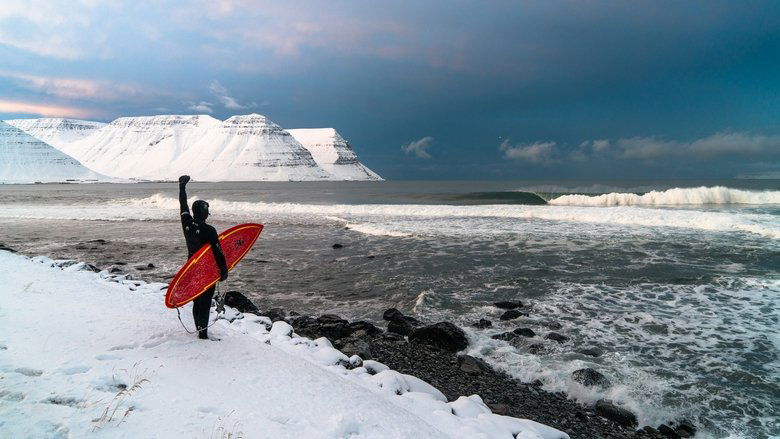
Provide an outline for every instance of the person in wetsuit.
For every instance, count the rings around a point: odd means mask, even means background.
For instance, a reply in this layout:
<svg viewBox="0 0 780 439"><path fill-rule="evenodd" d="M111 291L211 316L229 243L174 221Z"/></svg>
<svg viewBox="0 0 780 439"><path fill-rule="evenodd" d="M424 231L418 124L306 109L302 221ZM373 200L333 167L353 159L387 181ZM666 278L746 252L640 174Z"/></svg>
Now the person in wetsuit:
<svg viewBox="0 0 780 439"><path fill-rule="evenodd" d="M220 281L225 281L228 276L226 261L218 240L218 235L214 227L205 223L205 219L209 216L208 203L202 200L195 200L192 205L192 216L187 204L186 185L190 180L190 176L184 175L179 178L180 217L188 251L188 258L198 251L206 243L210 244L216 261L221 273ZM193 316L199 339L208 339L207 331L210 309L215 287L213 286L193 300Z"/></svg>

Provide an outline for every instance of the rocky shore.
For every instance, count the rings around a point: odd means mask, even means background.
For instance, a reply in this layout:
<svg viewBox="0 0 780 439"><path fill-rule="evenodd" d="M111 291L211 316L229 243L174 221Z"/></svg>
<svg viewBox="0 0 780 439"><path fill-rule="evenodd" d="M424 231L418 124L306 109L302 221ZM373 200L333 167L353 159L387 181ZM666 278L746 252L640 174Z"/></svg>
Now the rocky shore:
<svg viewBox="0 0 780 439"><path fill-rule="evenodd" d="M386 311L382 317L387 323L386 330L366 321L349 321L333 314L308 316L278 308L262 311L238 291L226 292L225 304L240 311L264 315L274 321L283 320L291 324L297 334L312 338L327 337L335 347L348 356L357 355L362 359L378 361L400 372L418 377L432 384L451 400L461 395L479 394L494 413L535 420L566 432L573 438L676 438L693 437L697 429L688 422L637 429L637 420L634 414L605 400L598 401L593 407L585 407L567 399L563 393L552 393L542 390L541 383L523 383L477 358L457 353L468 347L468 340L462 329L449 322L426 324L393 308ZM609 386L607 377L592 369L580 369L573 374L573 379L587 386ZM506 309L505 318L512 319L511 313L521 313L522 304L496 303L497 307ZM525 327L498 335L506 339L527 336ZM553 341L565 339L565 335L552 332L546 337ZM474 327L488 327L493 323L482 318Z"/></svg>

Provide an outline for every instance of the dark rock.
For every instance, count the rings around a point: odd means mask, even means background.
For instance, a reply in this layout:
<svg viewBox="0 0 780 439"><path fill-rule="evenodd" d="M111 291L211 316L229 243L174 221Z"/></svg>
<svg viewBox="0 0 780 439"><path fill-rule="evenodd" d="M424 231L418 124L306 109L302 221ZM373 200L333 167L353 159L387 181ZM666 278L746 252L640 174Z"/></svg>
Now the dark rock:
<svg viewBox="0 0 780 439"><path fill-rule="evenodd" d="M125 262L120 261L115 261L114 264L115 265L123 266L128 264Z"/></svg>
<svg viewBox="0 0 780 439"><path fill-rule="evenodd" d="M116 267L113 267L107 271L111 274L115 274L122 273L122 270Z"/></svg>
<svg viewBox="0 0 780 439"><path fill-rule="evenodd" d="M492 323L490 320L484 319L480 319L479 322L472 324L471 326L479 329L483 329L487 328L492 327Z"/></svg>
<svg viewBox="0 0 780 439"><path fill-rule="evenodd" d="M503 309L510 310L523 307L523 303L520 301L515 302L511 301L501 301L493 303L495 304L493 305L498 308Z"/></svg>
<svg viewBox="0 0 780 439"><path fill-rule="evenodd" d="M225 295L224 301L225 305L229 306L236 309L240 312L245 313L259 313L258 308L245 296L241 293L237 291L227 291Z"/></svg>
<svg viewBox="0 0 780 439"><path fill-rule="evenodd" d="M348 336L352 333L346 323L324 323L319 325L317 329L320 336L324 336L331 340L336 340L341 339Z"/></svg>
<svg viewBox="0 0 780 439"><path fill-rule="evenodd" d="M579 350L578 353L589 356L594 357L599 357L604 354L603 353L600 349L594 347L590 348L587 348Z"/></svg>
<svg viewBox="0 0 780 439"><path fill-rule="evenodd" d="M550 329L555 330L559 330L563 327L561 323L557 322L545 322L541 324Z"/></svg>
<svg viewBox="0 0 780 439"><path fill-rule="evenodd" d="M371 348L369 343L363 340L355 339L354 340L350 339L347 343L343 345L340 349L343 353L349 356L356 355L360 356L362 358L371 358L372 356Z"/></svg>
<svg viewBox="0 0 780 439"><path fill-rule="evenodd" d="M388 322L387 329L388 332L394 333L406 336L410 334L415 327L405 319L395 320Z"/></svg>
<svg viewBox="0 0 780 439"><path fill-rule="evenodd" d="M490 366L482 360L469 355L460 355L458 359L459 366L461 370L469 374L480 374L486 371L490 370Z"/></svg>
<svg viewBox="0 0 780 439"><path fill-rule="evenodd" d="M369 322L363 321L356 321L348 324L349 329L353 334L359 331L364 331L366 335L375 336L382 333L382 330Z"/></svg>
<svg viewBox="0 0 780 439"><path fill-rule="evenodd" d="M344 324L344 325L348 324L348 320L344 319L337 315L331 314L325 314L316 318L316 322L323 324Z"/></svg>
<svg viewBox="0 0 780 439"><path fill-rule="evenodd" d="M690 422L686 420L682 420L677 426L676 431L681 437L693 437L697 431L697 428Z"/></svg>
<svg viewBox="0 0 780 439"><path fill-rule="evenodd" d="M569 337L553 332L549 332L545 337L545 339L547 339L555 341L559 343L563 343L569 340Z"/></svg>
<svg viewBox="0 0 780 439"><path fill-rule="evenodd" d="M659 432L662 436L673 439L679 439L681 436L677 434L675 430L668 426L664 424L662 424L658 429Z"/></svg>
<svg viewBox="0 0 780 439"><path fill-rule="evenodd" d="M383 315L383 319L389 321L403 320L404 316L398 309L394 308L391 308L384 311Z"/></svg>
<svg viewBox="0 0 780 439"><path fill-rule="evenodd" d="M101 271L99 268L94 265L90 264L86 264L86 269L93 272L97 273Z"/></svg>
<svg viewBox="0 0 780 439"><path fill-rule="evenodd" d="M0 250L9 251L7 252L16 253L18 252L16 250L6 246L5 244L0 243Z"/></svg>
<svg viewBox="0 0 780 439"><path fill-rule="evenodd" d="M652 437L655 437L659 435L659 434L658 430L650 426L646 426L642 428L641 431L645 431L646 433Z"/></svg>
<svg viewBox="0 0 780 439"><path fill-rule="evenodd" d="M518 335L513 332L506 332L498 334L492 336L491 338L494 339L498 340L509 341L518 337Z"/></svg>
<svg viewBox="0 0 780 439"><path fill-rule="evenodd" d="M152 263L148 263L150 264L147 264L147 268L152 269L156 268L154 267L156 266Z"/></svg>
<svg viewBox="0 0 780 439"><path fill-rule="evenodd" d="M285 311L281 308L272 308L265 313L265 317L266 316L272 320L272 322L281 321L285 320L286 316L286 315Z"/></svg>
<svg viewBox="0 0 780 439"><path fill-rule="evenodd" d="M334 249L338 249L343 248L343 245L339 243L336 243L332 245L333 250Z"/></svg>
<svg viewBox="0 0 780 439"><path fill-rule="evenodd" d="M397 308L390 308L383 313L383 319L389 321L387 328L388 331L403 335L408 335L413 329L422 325L420 321L412 317L403 315Z"/></svg>
<svg viewBox="0 0 780 439"><path fill-rule="evenodd" d="M533 337L536 335L534 331L532 329L528 328L518 328L513 331L514 335L515 334L526 337Z"/></svg>
<svg viewBox="0 0 780 439"><path fill-rule="evenodd" d="M382 334L383 339L388 340L394 342L401 342L405 341L403 335L389 331Z"/></svg>
<svg viewBox="0 0 780 439"><path fill-rule="evenodd" d="M462 329L449 322L440 322L435 324L414 329L409 335L410 342L417 342L433 346L451 352L456 352L465 349L468 345L468 341L465 334Z"/></svg>
<svg viewBox="0 0 780 439"><path fill-rule="evenodd" d="M610 381L601 373L591 368L584 368L573 371L571 375L572 379L577 382L589 387L593 386L608 387L611 385Z"/></svg>
<svg viewBox="0 0 780 439"><path fill-rule="evenodd" d="M135 269L139 271L144 271L148 269L149 268L145 265L140 265L135 267Z"/></svg>
<svg viewBox="0 0 780 439"><path fill-rule="evenodd" d="M605 400L600 400L596 403L595 410L598 415L624 426L629 427L635 427L638 423L636 415L625 409L618 407L611 403Z"/></svg>
<svg viewBox="0 0 780 439"><path fill-rule="evenodd" d="M369 259L373 259L377 256L373 255L368 255L367 258Z"/></svg>
<svg viewBox="0 0 780 439"><path fill-rule="evenodd" d="M87 241L91 243L106 244L107 242L107 241L103 239L94 239L96 240Z"/></svg>
<svg viewBox="0 0 780 439"><path fill-rule="evenodd" d="M505 416L509 415L510 411L510 407L508 404L498 403L487 403L488 406L494 414Z"/></svg>
<svg viewBox="0 0 780 439"><path fill-rule="evenodd" d="M528 314L515 309L513 309L505 312L500 316L500 320L504 321L508 320L512 320L517 318L521 316L528 316Z"/></svg>
<svg viewBox="0 0 780 439"><path fill-rule="evenodd" d="M529 353L536 355L540 354L545 353L546 349L545 345L540 343L536 343L529 346L528 349Z"/></svg>

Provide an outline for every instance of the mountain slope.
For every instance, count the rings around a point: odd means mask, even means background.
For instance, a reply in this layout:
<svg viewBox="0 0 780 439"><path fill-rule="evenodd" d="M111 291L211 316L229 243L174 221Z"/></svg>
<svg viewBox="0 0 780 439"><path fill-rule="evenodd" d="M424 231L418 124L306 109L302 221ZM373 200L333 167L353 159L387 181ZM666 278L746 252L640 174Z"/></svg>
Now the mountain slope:
<svg viewBox="0 0 780 439"><path fill-rule="evenodd" d="M37 119L22 119L6 120L5 122L17 128L58 149L62 149L63 145L80 140L90 135L100 128L106 125L105 123L82 120L58 118L39 118Z"/></svg>
<svg viewBox="0 0 780 439"><path fill-rule="evenodd" d="M0 121L0 182L7 183L22 183L107 180L108 178L87 168L76 160L48 144L7 123Z"/></svg>
<svg viewBox="0 0 780 439"><path fill-rule="evenodd" d="M262 115L252 114L231 117L212 129L198 141L188 153L183 154L171 164L171 168L183 173L187 171L199 180L222 181L263 180L279 181L290 180L330 180L335 178L317 165L309 152L285 130Z"/></svg>
<svg viewBox="0 0 780 439"><path fill-rule="evenodd" d="M60 145L63 151L75 157L91 168L116 177L143 179L176 179L175 171L170 168L171 162L185 154L212 128L221 124L218 120L206 115L185 116L171 115L160 116L126 117L119 118L97 130L89 136L73 142Z"/></svg>
<svg viewBox="0 0 780 439"><path fill-rule="evenodd" d="M310 152L317 164L340 180L383 180L380 176L359 162L356 154L347 141L333 128L322 128L318 129L288 129L287 131Z"/></svg>

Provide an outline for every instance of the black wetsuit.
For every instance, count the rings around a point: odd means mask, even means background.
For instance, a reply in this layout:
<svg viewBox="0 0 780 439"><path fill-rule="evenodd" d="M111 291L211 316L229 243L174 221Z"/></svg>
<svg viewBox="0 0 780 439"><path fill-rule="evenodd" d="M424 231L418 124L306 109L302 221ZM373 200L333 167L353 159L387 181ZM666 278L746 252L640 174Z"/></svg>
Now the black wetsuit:
<svg viewBox="0 0 780 439"><path fill-rule="evenodd" d="M197 221L191 216L187 202L187 198L184 184L180 186L180 192L179 196L180 202L181 221L188 251L188 257L190 257L206 244L210 243L216 261L221 271L223 279L227 274L226 261L218 240L218 235L214 227L205 223L205 219ZM215 288L213 286L193 301L193 318L200 338L207 339L207 331L210 309Z"/></svg>

